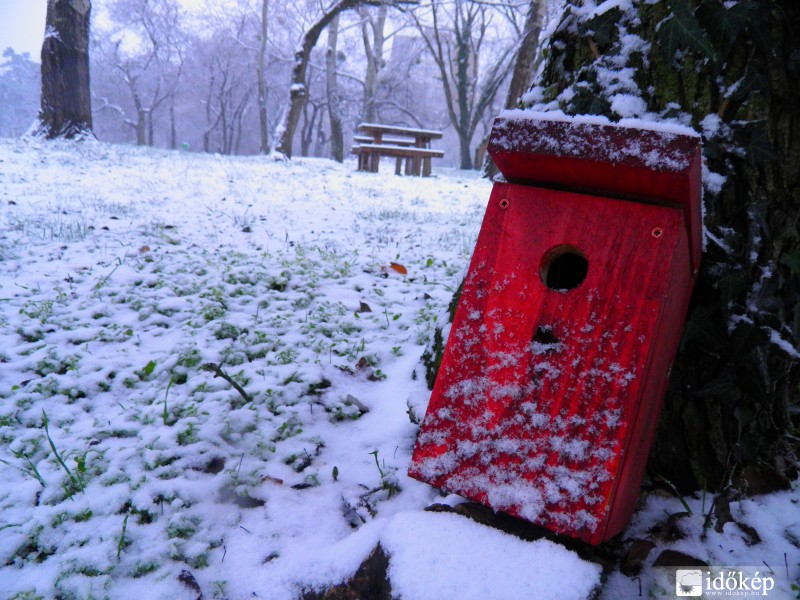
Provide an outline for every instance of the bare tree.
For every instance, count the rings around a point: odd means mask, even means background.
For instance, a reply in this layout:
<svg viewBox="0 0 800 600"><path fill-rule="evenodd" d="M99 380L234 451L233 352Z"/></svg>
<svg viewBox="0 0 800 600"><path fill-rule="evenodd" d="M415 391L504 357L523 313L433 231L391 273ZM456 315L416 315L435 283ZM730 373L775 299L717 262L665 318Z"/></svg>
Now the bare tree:
<svg viewBox="0 0 800 600"><path fill-rule="evenodd" d="M449 118L459 138L460 166L464 170L473 168L471 145L474 134L487 108L491 105L510 69L516 40L503 46L494 54L485 74L481 77L479 61L489 35L493 17L497 14L491 3L472 0L455 0L449 3L442 3L432 0L420 9L408 11L438 68L447 106Z"/></svg>
<svg viewBox="0 0 800 600"><path fill-rule="evenodd" d="M37 133L48 138L64 137L72 138L92 133L92 123L89 60L89 31L91 7L91 0L48 0L45 37L41 54L42 94Z"/></svg>
<svg viewBox="0 0 800 600"><path fill-rule="evenodd" d="M205 152L217 151L223 154L233 154L240 145L244 119L248 111L255 86L247 77L247 72L242 67L236 48L232 47L210 58L209 73L205 102L206 127L203 138L203 147ZM212 147L212 140L217 141Z"/></svg>
<svg viewBox="0 0 800 600"><path fill-rule="evenodd" d="M293 122L297 132L308 118L302 144L309 152L327 154L331 137L343 140L341 158L347 145L346 132L363 114L366 103L375 119L400 119L413 124L443 126L447 116L439 109L434 119L418 106L413 93L398 101L390 97L402 82L410 82L407 70L384 61L388 6L414 0L305 0L296 4L277 0L237 0L226 4L208 3L203 12L182 12L170 20L171 7L182 7L182 0L107 0L109 19L99 22L93 40L94 102L101 132L107 140L124 141L134 135L139 144L156 144L175 148L183 142L195 148L216 152L264 152L268 146L281 148L280 122ZM339 33L329 38L334 68L329 69L324 44L311 45L309 41L324 30L319 21L330 24L331 10L340 16ZM312 50L304 64L304 77L287 95L289 82L303 55L285 51L301 41ZM284 97L303 95L298 114L290 115L293 104ZM364 61L364 33L369 36L370 60ZM347 9L374 6L369 12L349 11L353 18L347 19ZM317 107L301 108L312 98ZM329 99L326 74L333 85ZM337 119L341 121L342 136L337 135ZM294 143L300 145L300 136L295 134ZM441 108L445 102L437 101L434 106ZM421 42L415 51L424 52ZM319 12L323 3L329 10ZM329 115L333 116L333 136Z"/></svg>
<svg viewBox="0 0 800 600"><path fill-rule="evenodd" d="M384 64L383 53L385 38L385 26L387 14L387 6L380 6L375 12L374 17L371 11L362 8L358 11L362 19L361 27L366 59L366 72L365 76L362 115L362 122L377 122L377 98L379 74Z"/></svg>
<svg viewBox="0 0 800 600"><path fill-rule="evenodd" d="M300 134L301 156L310 156L312 152L311 148L314 143L314 155L320 156L323 147L328 140L325 134L324 127L324 113L327 102L312 97L303 105L302 122L300 128Z"/></svg>
<svg viewBox="0 0 800 600"><path fill-rule="evenodd" d="M518 107L522 94L531 86L537 61L539 39L547 11L548 0L531 0L529 6L522 32L521 39L516 54L510 82L506 95L505 108L514 108ZM486 154L486 162L484 167L486 177L493 177L497 172L497 168ZM485 149L485 141L480 145Z"/></svg>
<svg viewBox="0 0 800 600"><path fill-rule="evenodd" d="M36 118L40 100L41 78L41 66L33 61L28 53L17 54L11 47L4 50L0 62L0 137L18 137L28 130Z"/></svg>
<svg viewBox="0 0 800 600"><path fill-rule="evenodd" d="M170 94L169 115L170 130L169 141L169 147L173 150L177 148L177 129L175 109L176 94Z"/></svg>
<svg viewBox="0 0 800 600"><path fill-rule="evenodd" d="M507 92L505 106L507 108L514 108L518 106L521 96L531 85L537 61L539 39L547 10L548 0L531 0L528 9L519 45L515 56L511 79Z"/></svg>
<svg viewBox="0 0 800 600"><path fill-rule="evenodd" d="M268 153L272 128L271 115L276 113L270 81L276 78L283 80L287 58L280 50L292 36L291 19L287 23L286 14L279 2L267 0L241 0L221 7L218 3L208 3L202 15L202 34L195 42L192 60L193 74L198 81L198 89L206 90L205 99L202 103L206 117L202 143L205 150L225 153L252 152L253 145L262 154ZM276 25L274 33L269 29L273 19ZM249 117L253 112L255 119Z"/></svg>
<svg viewBox="0 0 800 600"><path fill-rule="evenodd" d="M339 22L340 16L336 15L328 27L328 40L326 54L326 86L330 131L331 157L338 162L344 162L344 145L342 121L337 75L337 44L339 29Z"/></svg>
<svg viewBox="0 0 800 600"><path fill-rule="evenodd" d="M213 64L209 64L209 74L207 86L207 91L204 103L205 111L205 128L203 132L203 151L207 153L211 151L211 135L218 126L221 120L221 116L220 112L214 112L213 108L214 94L214 90L216 86L216 79Z"/></svg>
<svg viewBox="0 0 800 600"><path fill-rule="evenodd" d="M203 65L207 76L207 81L205 102L206 130L204 134L204 148L205 152L216 151L225 154L235 153L240 146L244 128L243 123L248 113L255 93L257 98L258 85L252 76L252 50L246 45L239 42L244 38L248 22L247 14L237 15L236 21L228 24L232 29L218 29L210 39L196 39L194 55L195 59Z"/></svg>
<svg viewBox="0 0 800 600"><path fill-rule="evenodd" d="M269 0L261 0L261 9L256 68L257 72L258 100L260 147L260 151L263 155L269 152L269 126L267 100L266 65L267 42L268 30Z"/></svg>
<svg viewBox="0 0 800 600"><path fill-rule="evenodd" d="M185 37L182 32L182 13L176 0L140 0L126 1L118 0L109 7L114 26L97 40L98 47L112 63L129 95L135 112L135 117L129 117L123 107L101 95L99 109L110 110L119 115L124 123L134 129L137 145L154 145L156 112L167 102L172 109L170 114L174 115L174 103L184 67L184 53ZM177 138L175 120L171 117L169 138ZM129 43L132 38L136 43Z"/></svg>
<svg viewBox="0 0 800 600"><path fill-rule="evenodd" d="M306 75L311 52L323 31L335 17L345 11L362 6L396 6L400 4L413 4L416 0L338 0L326 8L321 15L304 33L300 47L295 51L289 95L289 101L283 120L276 135L279 140L276 150L287 157L291 157L293 140L298 122L308 95Z"/></svg>

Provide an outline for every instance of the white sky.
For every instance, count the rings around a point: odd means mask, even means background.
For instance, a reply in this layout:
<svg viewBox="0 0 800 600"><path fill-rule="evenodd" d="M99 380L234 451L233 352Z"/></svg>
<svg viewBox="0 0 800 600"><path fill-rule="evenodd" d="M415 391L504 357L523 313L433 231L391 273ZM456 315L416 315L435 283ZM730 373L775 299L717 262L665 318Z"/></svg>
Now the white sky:
<svg viewBox="0 0 800 600"><path fill-rule="evenodd" d="M18 53L29 52L32 60L39 62L40 52L44 34L47 0L0 0L0 58L5 49L10 46ZM181 0L182 4L187 8L196 10L201 4L200 0Z"/></svg>
<svg viewBox="0 0 800 600"><path fill-rule="evenodd" d="M26 52L30 53L32 60L38 62L45 28L46 0L0 0L0 56L7 47L11 47L18 53Z"/></svg>

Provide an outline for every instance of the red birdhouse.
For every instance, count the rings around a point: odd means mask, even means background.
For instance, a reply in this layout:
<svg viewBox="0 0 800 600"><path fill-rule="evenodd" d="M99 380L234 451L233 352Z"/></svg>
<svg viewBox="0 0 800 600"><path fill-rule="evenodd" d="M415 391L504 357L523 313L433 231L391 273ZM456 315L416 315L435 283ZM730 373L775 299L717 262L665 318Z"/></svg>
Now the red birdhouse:
<svg viewBox="0 0 800 600"><path fill-rule="evenodd" d="M619 533L630 519L638 494L700 259L701 247L700 182L700 138L690 132L648 129L549 117L530 118L524 111L510 111L495 120L488 150L507 181L494 185L426 415L422 423L409 474L432 485L595 545Z"/></svg>

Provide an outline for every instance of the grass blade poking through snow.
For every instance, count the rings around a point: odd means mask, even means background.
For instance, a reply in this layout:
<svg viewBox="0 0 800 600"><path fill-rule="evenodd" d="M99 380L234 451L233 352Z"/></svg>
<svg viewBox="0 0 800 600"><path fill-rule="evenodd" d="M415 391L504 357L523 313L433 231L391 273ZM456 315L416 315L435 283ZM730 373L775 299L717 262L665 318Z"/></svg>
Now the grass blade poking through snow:
<svg viewBox="0 0 800 600"><path fill-rule="evenodd" d="M43 426L50 446L57 460L68 475L71 485L71 489L68 489L68 494L72 496L72 490L82 491L84 486L82 480L74 475L72 471L67 465L58 451L51 436L49 435L48 419L47 414L43 408Z"/></svg>
<svg viewBox="0 0 800 600"><path fill-rule="evenodd" d="M34 477L38 480L42 487L46 487L45 481L39 472L37 467L32 461L30 457L26 456L20 451L15 451L11 450L12 454L18 459L24 459L28 466L27 469L12 464L0 458L0 463L2 463L15 468L22 472Z"/></svg>
<svg viewBox="0 0 800 600"><path fill-rule="evenodd" d="M658 474L656 474L658 478L666 484L670 489L683 506L688 514L693 514L693 511L684 498L678 491L675 485L670 481L664 477Z"/></svg>
<svg viewBox="0 0 800 600"><path fill-rule="evenodd" d="M374 491L385 490L390 498L401 491L401 489L398 483L391 473L386 471L381 467L378 456L379 450L373 450L375 451L368 453L374 456L375 462L379 472L381 481L381 485Z"/></svg>
<svg viewBox="0 0 800 600"><path fill-rule="evenodd" d="M167 401L170 389L175 381L174 373L170 378L169 382L166 389L164 401L163 414L163 425L169 425L168 420L168 406Z"/></svg>
<svg viewBox="0 0 800 600"><path fill-rule="evenodd" d="M126 543L126 536L128 520L130 515L130 508L126 513L124 517L121 534L118 542L117 549L116 557L119 562L121 555Z"/></svg>

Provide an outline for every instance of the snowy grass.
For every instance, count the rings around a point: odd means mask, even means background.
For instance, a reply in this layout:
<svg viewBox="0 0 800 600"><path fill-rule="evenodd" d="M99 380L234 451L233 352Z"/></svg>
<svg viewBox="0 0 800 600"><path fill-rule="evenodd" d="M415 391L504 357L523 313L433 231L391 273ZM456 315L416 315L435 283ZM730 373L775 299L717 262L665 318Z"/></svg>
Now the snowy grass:
<svg viewBox="0 0 800 600"><path fill-rule="evenodd" d="M207 598L298 598L302 591L338 583L350 577L379 540L396 556L389 573L396 593L407 599L484 598L493 585L496 598L583 598L600 580L600 568L547 541L528 543L457 517L419 512L433 502L457 502L405 476L417 428L408 420L407 403L428 396L418 360L469 259L491 185L474 174L440 170L429 180L354 172L354 165L299 159L288 163L117 147L97 143L67 144L0 140L0 598L196 598L193 580ZM783 509L796 495L739 508L766 520L778 501L782 515L763 543L795 563L800 557L781 532L794 531L800 540L800 518ZM681 512L680 502L657 498L634 524L639 536L666 511ZM616 574L610 581L610 599L634 589L634 580ZM737 559L759 564L763 558L737 543ZM687 552L709 553L697 534ZM488 562L496 555L508 569L493 574ZM429 564L437 553L449 555L439 570ZM735 533L713 539L715 546L737 538ZM566 572L571 576L569 588L557 587Z"/></svg>

